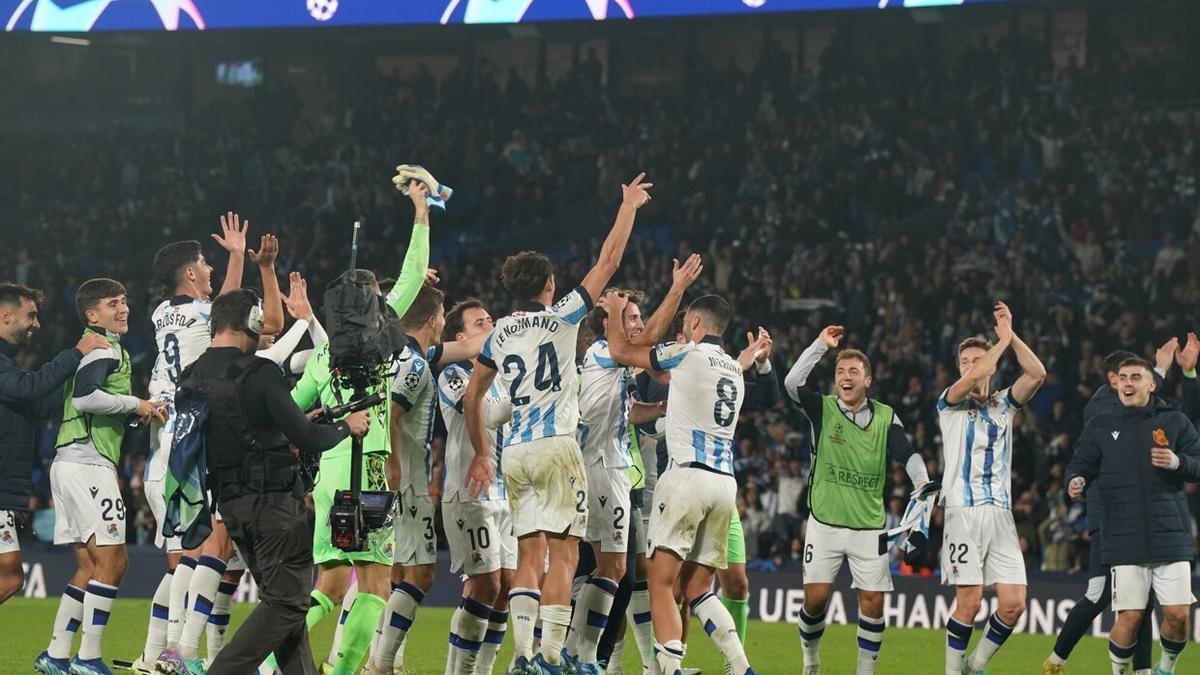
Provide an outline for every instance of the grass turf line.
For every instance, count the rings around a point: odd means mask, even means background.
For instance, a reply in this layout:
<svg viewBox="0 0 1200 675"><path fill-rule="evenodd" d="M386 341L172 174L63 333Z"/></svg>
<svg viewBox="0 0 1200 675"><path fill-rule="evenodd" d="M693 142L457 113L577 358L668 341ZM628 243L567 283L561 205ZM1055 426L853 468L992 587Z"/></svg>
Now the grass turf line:
<svg viewBox="0 0 1200 675"><path fill-rule="evenodd" d="M58 600L15 598L0 606L0 633L5 639L0 651L0 674L31 672L33 659L47 646ZM941 673L944 662L945 631L889 628L884 635L883 649L876 669L880 674ZM783 623L750 622L747 652L759 675L791 675L800 672L802 660L796 626ZM406 663L420 675L442 673L446 657L448 630L452 609L431 607L419 610L406 651ZM110 664L113 659L134 660L143 646L150 601L117 599L105 634L104 657ZM1040 665L1052 647L1054 637L1015 634L998 653L987 671L992 675L1040 672ZM857 652L855 628L851 626L829 626L821 647L823 675L854 674ZM690 646L685 665L702 668L707 675L722 675L724 662L696 622L690 628ZM1109 666L1106 641L1085 637L1070 660L1069 673L1107 673ZM314 629L311 638L317 660L325 658L332 638L335 613ZM629 675L641 673L636 645L630 632L626 640L624 670ZM252 607L248 605L234 605L230 636ZM511 648L507 638L497 662L497 672L510 661ZM978 629L972 638L972 648L983 635ZM1184 668L1190 656L1200 659L1196 654L1183 654Z"/></svg>

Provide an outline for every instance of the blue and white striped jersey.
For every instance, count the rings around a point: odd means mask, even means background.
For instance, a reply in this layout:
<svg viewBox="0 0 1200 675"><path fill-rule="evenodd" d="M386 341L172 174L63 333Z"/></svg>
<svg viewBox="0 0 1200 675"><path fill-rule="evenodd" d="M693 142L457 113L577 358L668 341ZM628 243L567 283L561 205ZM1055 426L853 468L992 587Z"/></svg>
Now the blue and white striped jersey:
<svg viewBox="0 0 1200 675"><path fill-rule="evenodd" d="M465 485L468 470L475 453L467 428L463 400L472 372L471 362L463 362L450 365L439 375L437 385L441 411L447 430L445 467L442 502L461 502L474 501ZM483 501L508 499L502 468L501 446L508 425L502 424L487 434L492 443L493 459L496 465L496 481L477 499ZM484 400L484 421L490 428L495 421L510 416L511 410L506 396L494 380Z"/></svg>
<svg viewBox="0 0 1200 675"><path fill-rule="evenodd" d="M211 345L211 301L199 300L186 296L175 296L159 304L150 317L154 323L157 354L149 385L149 400L173 400L177 382L184 369L191 365Z"/></svg>
<svg viewBox="0 0 1200 675"><path fill-rule="evenodd" d="M670 459L676 464L699 463L721 473L733 474L733 457L734 435L738 415L744 398L743 371L736 359L725 352L717 338L707 337L699 343L670 343L656 346L651 353L651 364L655 370L672 372L665 421L665 438Z"/></svg>
<svg viewBox="0 0 1200 675"><path fill-rule="evenodd" d="M419 345L410 337L409 342L398 358L398 371L391 386L391 400L405 410L404 414L393 418L392 423L398 429L397 440L400 446L392 448L393 453L397 453L401 469L400 492L411 488L417 496L428 495L431 476L430 442L432 435L436 401L431 368L441 358L441 344L431 347L426 353L422 353Z"/></svg>
<svg viewBox="0 0 1200 675"><path fill-rule="evenodd" d="M506 448L544 438L575 435L579 419L578 392L574 382L576 344L579 325L591 308L593 302L585 288L577 287L549 309L528 302L523 309L497 321L478 358L479 363L498 371L496 379L512 400L513 414L510 428L504 442Z"/></svg>
<svg viewBox="0 0 1200 675"><path fill-rule="evenodd" d="M586 464L602 460L606 469L625 469L632 464L632 451L628 423L633 401L632 395L636 385L631 369L619 364L612 359L606 338L598 338L589 348L585 354L581 371L579 444Z"/></svg>
<svg viewBox="0 0 1200 675"><path fill-rule="evenodd" d="M943 472L941 502L945 507L978 506L987 504L1011 509L1012 424L1014 415L1021 406L1012 398L1011 387L992 393L983 404L969 396L954 406L946 402L947 390L942 393L937 403L943 446Z"/></svg>

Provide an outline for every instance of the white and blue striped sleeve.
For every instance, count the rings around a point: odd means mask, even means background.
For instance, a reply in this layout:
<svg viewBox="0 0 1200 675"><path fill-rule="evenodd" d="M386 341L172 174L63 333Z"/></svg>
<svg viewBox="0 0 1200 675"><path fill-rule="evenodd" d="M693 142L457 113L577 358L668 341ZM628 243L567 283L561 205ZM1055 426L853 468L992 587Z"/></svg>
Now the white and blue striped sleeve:
<svg viewBox="0 0 1200 675"><path fill-rule="evenodd" d="M939 396L937 400L937 411L940 413L944 411L954 411L967 409L966 408L971 397L967 396L961 401L955 404L950 404L946 399L950 388L946 388Z"/></svg>
<svg viewBox="0 0 1200 675"><path fill-rule="evenodd" d="M408 358L402 358L399 371L393 381L391 389L391 399L407 413L412 408L422 390L424 369L428 367L425 362L410 349L406 349L405 354Z"/></svg>
<svg viewBox="0 0 1200 675"><path fill-rule="evenodd" d="M477 359L479 363L493 370L498 370L495 360L493 343L495 335L495 330L494 328L485 340L480 353Z"/></svg>
<svg viewBox="0 0 1200 675"><path fill-rule="evenodd" d="M622 368L623 366L615 361L612 357L607 342L596 341L589 349L589 353L596 364L603 369L610 370Z"/></svg>
<svg viewBox="0 0 1200 675"><path fill-rule="evenodd" d="M585 318L592 307L593 302L587 290L580 286L574 289L553 306L550 311L568 324L577 325Z"/></svg>
<svg viewBox="0 0 1200 675"><path fill-rule="evenodd" d="M678 367L692 350L694 345L690 343L683 343L674 342L656 345L650 352L650 362L653 369L662 372L668 371Z"/></svg>
<svg viewBox="0 0 1200 675"><path fill-rule="evenodd" d="M463 414L463 397L467 388L468 380L464 371L459 365L450 365L438 377L437 387L438 395L443 404Z"/></svg>

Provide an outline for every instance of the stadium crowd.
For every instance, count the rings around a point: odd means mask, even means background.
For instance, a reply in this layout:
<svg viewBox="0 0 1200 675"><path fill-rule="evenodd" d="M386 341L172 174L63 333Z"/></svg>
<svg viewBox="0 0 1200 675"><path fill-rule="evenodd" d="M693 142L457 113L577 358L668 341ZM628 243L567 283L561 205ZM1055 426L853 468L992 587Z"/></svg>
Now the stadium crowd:
<svg viewBox="0 0 1200 675"><path fill-rule="evenodd" d="M569 233L571 242L553 253L560 278L580 278L597 246L586 243L611 212L607 200L632 167L645 167L658 188L636 231L617 283L661 298L670 282L670 256L704 253L706 270L695 290L730 297L737 314L733 336L761 323L775 335L775 373L783 373L826 323L840 323L874 362L872 395L894 406L933 475L940 475L935 399L954 380L954 347L965 336L987 331L994 300L1007 301L1026 340L1047 366L1049 377L1018 423L1013 464L1014 511L1029 570L1076 571L1087 563L1086 513L1064 497L1061 477L1080 428L1083 403L1104 382L1099 360L1118 346L1152 357L1158 344L1194 328L1200 291L1200 220L1197 216L1197 115L1167 107L1181 58L1175 51L1113 54L1082 67L1053 68L1046 47L1031 37L1010 36L945 62L910 55L872 64L839 39L829 47L819 72L798 70L769 43L750 72L696 58L672 94L620 85L591 54L561 80L533 85L483 64L437 81L431 74L343 82L356 93L345 108L307 109L284 87L267 87L243 105L191 110L186 130L165 132L116 125L85 135L30 136L19 144L0 193L11 206L2 217L21 234L0 259L0 277L45 290L40 350L22 355L32 365L78 337L71 300L81 280L108 274L128 285L135 321L126 342L143 389L154 357L150 259L165 240L203 237L227 208L250 219L251 234L278 233L281 270L300 270L318 290L345 265L349 222L364 220L367 240L360 264L387 271L402 258L410 224L387 178L396 162L417 157L457 189L446 213L434 219L434 257L448 300L477 295L499 315L512 304L496 283L500 253ZM770 412L743 416L736 465L749 556L759 568L800 570L810 429L786 398ZM147 438L130 433L123 469L133 541L152 542L153 520L140 490ZM890 503L897 520L909 494L903 470L895 469ZM926 561L904 572L933 574L937 550ZM37 499L44 510L50 491L43 471ZM54 435L46 432L40 447L49 466ZM1015 363L1008 359L999 379L1014 379ZM1191 484L1193 529L1200 498Z"/></svg>

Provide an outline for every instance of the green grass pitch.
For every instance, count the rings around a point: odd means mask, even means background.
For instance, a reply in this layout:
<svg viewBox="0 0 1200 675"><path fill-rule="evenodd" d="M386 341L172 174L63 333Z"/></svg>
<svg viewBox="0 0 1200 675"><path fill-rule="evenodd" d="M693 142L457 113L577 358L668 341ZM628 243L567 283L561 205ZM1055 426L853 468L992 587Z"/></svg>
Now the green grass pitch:
<svg viewBox="0 0 1200 675"><path fill-rule="evenodd" d="M58 599L31 600L16 597L0 607L0 633L4 638L0 653L0 675L31 673L33 659L47 646ZM944 631L912 629L887 629L877 672L884 674L934 674L942 672L944 656ZM747 648L752 664L761 675L798 675L801 670L801 656L797 629L791 624L751 622ZM452 609L426 608L419 612L406 652L406 663L421 675L441 674L445 663L447 634ZM104 656L111 663L113 658L133 660L143 646L149 600L118 600L106 632ZM1014 635L997 655L988 671L993 675L1037 673L1054 640L1048 636ZM857 647L854 627L833 625L827 629L822 645L822 672L827 675L854 674ZM707 675L722 675L722 660L699 626L693 622L690 630L691 640L686 665L702 668ZM1099 673L1109 671L1106 642L1086 637L1070 660L1069 673ZM329 618L314 630L312 642L318 658L323 658L332 639L333 619ZM638 655L630 633L624 658L625 672L634 675L640 674ZM250 610L248 605L234 605L233 629ZM507 664L511 651L506 642L497 663ZM981 631L976 631L972 643L981 638Z"/></svg>

